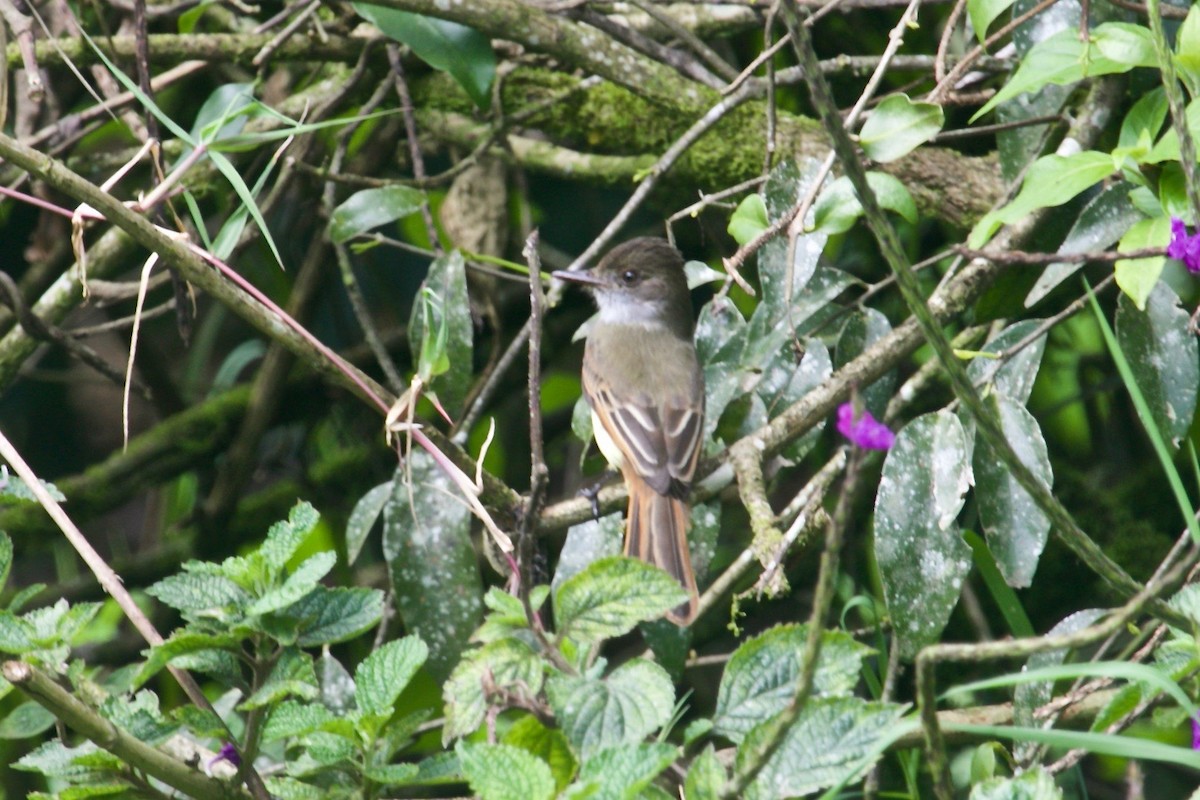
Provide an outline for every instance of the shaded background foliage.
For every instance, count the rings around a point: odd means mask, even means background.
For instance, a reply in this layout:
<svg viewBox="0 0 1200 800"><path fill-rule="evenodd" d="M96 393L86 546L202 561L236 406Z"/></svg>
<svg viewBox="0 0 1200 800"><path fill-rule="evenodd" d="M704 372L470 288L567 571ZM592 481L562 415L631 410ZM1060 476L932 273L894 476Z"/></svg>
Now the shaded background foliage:
<svg viewBox="0 0 1200 800"><path fill-rule="evenodd" d="M56 50L35 34L45 98L30 97L17 42L7 48L11 106L5 132L55 156L94 184L103 182L157 131L166 170L188 156L186 146L137 100L100 115L66 62L87 73L104 96L123 90L102 65L98 48L129 78L174 76L151 93L161 112L193 135L240 104L232 87L246 87L258 101L211 140L257 193L268 241L257 223L229 225L245 202L204 159L181 178L187 192L151 213L157 224L187 229L193 239L232 236L227 262L326 343L397 393L402 390L363 341L367 319L405 381L421 368L422 337L436 312L460 335L431 385L456 422L477 402L468 430L446 424L426 400L417 406L418 419L475 457L496 420L483 467L517 494L529 490L531 463L524 360L496 367L530 315L526 280L496 259L520 262L522 242L537 227L545 268L564 268L591 244L667 148L720 97L716 89L761 52L768 4L658 3L712 47L731 74L695 80L702 61L632 4L482 4L468 13L475 31L437 28L393 12L437 13L436 3L393 1L369 8L350 3L148 4L148 67L139 69L134 3L35 6L51 32L71 39ZM347 553L347 524L360 498L392 478L397 462L385 443L379 412L304 361L274 353L260 328L160 268L148 296L138 344L128 449L122 446L121 387L52 344L0 351L0 425L41 475L63 489L70 512L131 586L148 586L191 557L219 560L251 545L301 497L324 516L311 547ZM1112 558L1138 580L1148 579L1184 525L1093 320L1085 314L1054 325L1027 401L1044 437L1058 497ZM786 47L771 68L792 78L731 111L660 178L619 236L662 233L664 218L684 255L718 268L739 246L727 231L735 207L755 186L682 215L698 197L778 170L763 192L763 222L778 220L828 146ZM745 393L737 382L768 381L773 368L792 370L827 344L830 372L910 315L870 234L852 218L831 235L819 268L833 287L812 312L805 353L791 351L791 333L752 342L764 350L710 361L709 391L726 379L729 406L710 420L718 440L729 445L769 422L816 385ZM908 188L915 213L890 215L912 263L944 253L1003 198L1025 164L1063 138L1072 106L1091 86L1051 87L997 110L998 121L1048 114L1053 120L1019 133L945 139L880 167ZM377 509L389 533L352 532L354 558L340 559L334 575L343 584L422 586L410 599L401 591L391 632L430 632L430 593L467 597L447 652L434 644L429 671L444 680L480 614L479 589L503 583L501 563L463 512L441 583L399 522L440 489L406 501L398 487ZM534 560L541 583L553 576L567 526L589 515L572 493L600 470L572 430L581 349L571 336L592 312L584 299L568 295L543 321L541 407L550 483ZM20 291L0 313L0 334L16 336L14 307L33 303L75 263L69 218L8 198L0 203L0 265ZM730 652L743 635L806 618L818 548L810 541L788 553L781 573L791 590L773 599L744 596L731 634L728 595L698 623L689 646L702 656ZM839 56L881 54L903 9L889 2L849 2L821 16L815 43L839 106L853 105L869 71ZM127 282L118 300L98 281L86 303L74 292L46 321L68 331L131 317L130 288L147 252L101 222L83 232L93 279ZM875 625L883 595L870 542L879 460L865 462L847 502L847 542L835 611L850 608L847 627ZM16 586L45 581L44 599L100 597L37 507L0 509L0 525L17 543ZM1053 536L1019 600L1039 633L1081 609L1117 604L1118 598ZM924 93L951 5L926 6L878 93ZM1021 303L1041 272L1037 267L1008 266L988 274L992 285L946 325L949 332L1031 314ZM769 463L770 500L781 509L842 443L819 425L815 433L788 436L790 463ZM540 17L570 31L607 19L651 53L635 66L614 61L611 35L589 52L533 43ZM987 639L1005 628L978 571L969 573L944 635L947 641ZM729 489L712 529L710 580L752 544L753 518ZM734 285L725 299L749 319L762 304L781 302L783 239L770 243L744 272L762 299ZM1112 150L1120 118L1158 79L1143 67L1107 81L1109 123L1095 125L1093 150ZM980 61L981 76L944 105L946 131L961 129L1015 62L1011 53ZM349 236L330 235L329 216L358 190L382 185L411 187L373 226L362 221L381 201L349 213ZM1040 218L1022 248L1055 251L1092 195L1085 193ZM455 246L465 251L465 287L439 288L440 312L421 305L431 259ZM862 395L876 415L931 356L923 347ZM676 675L702 713L713 708L719 667L701 660ZM78 203L11 164L0 164L0 182L69 210ZM81 339L120 375L129 351L128 325ZM942 408L954 397L943 376L923 382L895 422ZM143 647L121 628L94 644L96 663L125 664ZM144 159L112 191L132 201L159 181ZM1077 281L1051 290L1034 313L1048 318L1081 295ZM1169 263L1164 279L1188 308L1198 297L1179 264ZM505 528L515 527L514 495L493 491L484 499ZM821 318L875 286L870 316ZM289 129L264 106L303 122L280 155L270 133ZM1109 3L1091 3L1092 22L1141 17ZM1063 2L1046 13L1055 25L1078 24L1079 5ZM948 255L920 274L928 294L948 270ZM1180 796L1186 781L1166 768L1160 795ZM683 60L681 75L646 41L665 43ZM1111 263L1091 263L1082 272L1094 285L1112 273ZM696 307L727 291L718 281L696 291ZM1104 785L1107 765L1090 764L1084 779ZM961 28L949 41L952 56L972 44ZM963 668L938 673L951 684L975 673ZM606 512L621 506L620 492L602 494ZM1111 290L1100 299L1110 317L1118 304ZM298 25L277 41L271 39L289 19ZM32 785L13 777L13 797ZM340 646L359 657L367 643ZM1119 234L1083 250L1108 248Z"/></svg>

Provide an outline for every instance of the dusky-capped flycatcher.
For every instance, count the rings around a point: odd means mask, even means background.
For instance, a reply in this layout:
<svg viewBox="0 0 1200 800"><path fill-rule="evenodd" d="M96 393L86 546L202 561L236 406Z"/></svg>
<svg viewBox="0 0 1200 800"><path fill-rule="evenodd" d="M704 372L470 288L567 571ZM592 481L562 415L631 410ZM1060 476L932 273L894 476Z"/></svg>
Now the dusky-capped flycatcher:
<svg viewBox="0 0 1200 800"><path fill-rule="evenodd" d="M624 552L665 570L685 588L689 599L666 615L679 626L690 624L698 610L698 593L687 540L690 515L688 497L700 454L704 419L704 382L695 351L693 312L681 254L661 238L643 237L628 241L611 250L592 270L575 272L556 271L554 277L584 285L593 295L599 312L588 331L582 370L583 391L591 407L594 436L603 456L623 474L629 493Z"/></svg>

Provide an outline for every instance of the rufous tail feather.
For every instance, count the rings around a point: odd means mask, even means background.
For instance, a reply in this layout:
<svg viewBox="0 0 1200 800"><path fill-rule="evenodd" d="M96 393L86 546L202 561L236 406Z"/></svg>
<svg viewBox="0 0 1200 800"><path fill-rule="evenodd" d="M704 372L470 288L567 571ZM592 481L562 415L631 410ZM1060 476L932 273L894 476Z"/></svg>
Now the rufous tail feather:
<svg viewBox="0 0 1200 800"><path fill-rule="evenodd" d="M687 536L690 518L689 506L685 501L669 496L659 494L642 481L635 479L639 485L630 484L630 500L627 519L624 553L661 568L677 580L688 595L687 601L668 612L667 618L677 625L686 626L692 622L698 610L698 592L689 550Z"/></svg>

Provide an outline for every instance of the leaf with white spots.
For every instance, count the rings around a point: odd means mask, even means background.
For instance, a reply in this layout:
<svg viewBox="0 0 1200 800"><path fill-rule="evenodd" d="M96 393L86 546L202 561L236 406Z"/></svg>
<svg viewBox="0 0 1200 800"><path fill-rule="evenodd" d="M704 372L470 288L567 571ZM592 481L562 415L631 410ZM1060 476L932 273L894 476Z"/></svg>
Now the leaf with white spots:
<svg viewBox="0 0 1200 800"><path fill-rule="evenodd" d="M1200 342L1188 331L1189 317L1172 290L1161 280L1149 295L1145 311L1139 311L1128 297L1123 295L1119 298L1115 334L1163 438L1176 448L1190 428L1197 404L1197 388L1200 383Z"/></svg>
<svg viewBox="0 0 1200 800"><path fill-rule="evenodd" d="M1029 587L1050 531L1050 521L1030 495L1017 481L986 442L979 439L974 454L974 465L979 513L989 547L1006 582L1013 587ZM1052 485L1053 475L1045 442L1037 422L1025 408L1005 395L995 394L988 399L999 420L1006 439L1022 462L1048 487Z"/></svg>
<svg viewBox="0 0 1200 800"><path fill-rule="evenodd" d="M971 551L952 524L960 509L972 476L965 433L957 417L945 410L916 418L900 431L884 462L875 508L875 550L887 605L904 656L911 657L924 645L936 641L949 617L971 563Z"/></svg>
<svg viewBox="0 0 1200 800"><path fill-rule="evenodd" d="M471 514L455 487L427 454L414 448L406 464L397 469L392 496L384 508L383 551L390 568L395 603L408 631L415 633L429 646L428 668L433 675L443 680L457 662L471 635L483 619L482 584L475 551L470 536Z"/></svg>

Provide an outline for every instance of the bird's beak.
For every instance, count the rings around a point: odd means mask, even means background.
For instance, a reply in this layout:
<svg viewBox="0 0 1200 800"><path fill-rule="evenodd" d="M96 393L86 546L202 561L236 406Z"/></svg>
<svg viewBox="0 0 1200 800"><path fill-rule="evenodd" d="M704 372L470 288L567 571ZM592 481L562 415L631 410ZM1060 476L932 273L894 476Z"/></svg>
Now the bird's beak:
<svg viewBox="0 0 1200 800"><path fill-rule="evenodd" d="M600 277L589 271L573 271L557 270L552 273L552 277L561 280L586 286L602 286L606 284Z"/></svg>

